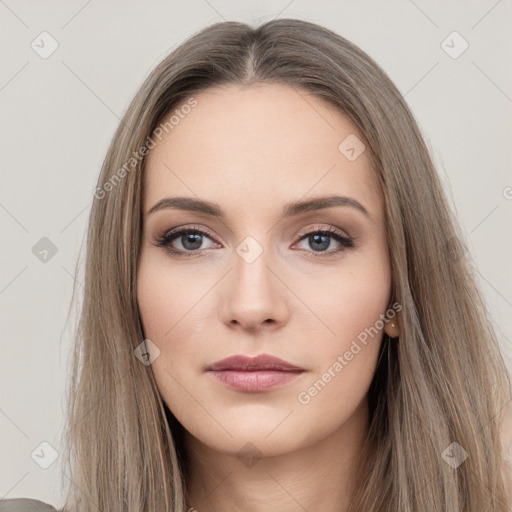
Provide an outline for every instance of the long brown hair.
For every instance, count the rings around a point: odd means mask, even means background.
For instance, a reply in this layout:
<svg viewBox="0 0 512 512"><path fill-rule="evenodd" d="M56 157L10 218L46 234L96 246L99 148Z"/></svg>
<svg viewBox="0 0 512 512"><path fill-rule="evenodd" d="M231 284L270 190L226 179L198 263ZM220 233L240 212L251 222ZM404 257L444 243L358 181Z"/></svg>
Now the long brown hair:
<svg viewBox="0 0 512 512"><path fill-rule="evenodd" d="M134 351L144 338L137 305L136 280L141 238L145 148L150 151L160 124L170 112L210 86L226 84L281 83L316 95L348 117L363 135L384 194L387 232L392 274L393 300L401 303L399 342L393 342L384 334L377 370L369 391L370 426L350 512L488 511L509 512L512 502L506 488L504 459L500 439L503 406L511 399L510 380L489 315L475 283L474 267L417 124L403 97L382 69L358 47L324 27L301 20L277 19L255 28L239 22L220 22L199 31L173 51L150 74L127 109L109 147L96 187L88 228L83 301L73 357L66 436L68 447L65 472L69 485L64 512L103 510L111 512L185 511L186 467L178 427L161 399L150 367L134 357ZM446 462L446 453L452 453L467 453L467 459L456 468Z"/></svg>

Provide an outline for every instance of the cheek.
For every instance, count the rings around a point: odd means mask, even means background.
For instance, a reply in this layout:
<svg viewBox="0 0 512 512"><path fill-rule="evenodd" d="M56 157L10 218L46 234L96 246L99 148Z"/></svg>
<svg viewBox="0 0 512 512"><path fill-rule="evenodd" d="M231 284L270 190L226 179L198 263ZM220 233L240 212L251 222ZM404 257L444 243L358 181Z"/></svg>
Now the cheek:
<svg viewBox="0 0 512 512"><path fill-rule="evenodd" d="M307 328L309 332L314 332L316 339L325 341L314 345L321 351L330 356L337 351L348 350L353 340L358 338L364 341L366 333L370 338L376 336L376 332L383 329L382 315L386 312L391 296L391 273L384 250L377 250L358 254L337 266L317 272L313 275L303 274L296 276L294 284L294 293L303 298L312 314L307 312L305 316L309 318Z"/></svg>
<svg viewBox="0 0 512 512"><path fill-rule="evenodd" d="M163 258L157 254L143 251L139 264L137 276L137 301L145 338L150 340L160 349L160 354L152 363L151 368L163 399L172 411L188 410L191 405L187 400L189 394L183 392L183 385L188 389L190 385L187 373L191 371L197 360L191 347L195 346L194 340L200 338L194 334L200 331L196 315L201 314L201 297L205 292L205 287L188 275L186 269L177 265L173 267Z"/></svg>
<svg viewBox="0 0 512 512"><path fill-rule="evenodd" d="M315 320L303 329L313 333L309 340L316 340L314 344L314 375L301 390L302 396L298 396L298 402L305 405L310 404L310 411L326 409L322 414L343 414L352 409L364 398L373 377L382 340L384 324L383 317L388 309L391 292L391 275L385 253L376 251L373 255L358 260L354 265L338 268L327 275L315 278L315 287L311 291L311 278L305 277L297 282L303 287L297 292L308 298L308 306L316 313ZM329 404L344 402L342 407L330 409Z"/></svg>
<svg viewBox="0 0 512 512"><path fill-rule="evenodd" d="M153 341L159 346L167 339L172 338L174 332L182 328L182 323L190 316L197 315L201 308L201 301L210 285L202 280L198 280L191 268L182 265L170 264L168 259L157 254L142 253L137 276L137 299L145 336Z"/></svg>
<svg viewBox="0 0 512 512"><path fill-rule="evenodd" d="M204 334L209 332L215 320L212 316L217 310L208 300L208 292L219 279L211 274L199 279L197 273L193 266L170 262L166 256L150 251L143 251L140 261L137 276L137 300L145 338L149 339L160 349L160 354L151 365L157 384L169 406L177 401L182 402L184 393L174 395L176 390L183 386L190 387L191 375L199 375L205 362L201 349L207 340Z"/></svg>
<svg viewBox="0 0 512 512"><path fill-rule="evenodd" d="M324 303L315 293L317 306L322 310L322 319L331 330L323 329L323 337L317 333L315 347L312 359L315 363L311 378L305 380L295 396L297 418L304 418L305 434L312 437L327 435L335 426L344 424L360 414L364 416L366 404L365 399L374 375L382 340L384 323L381 318L389 304L390 282L386 273L367 272L361 274L357 272L347 276L335 286L330 287ZM308 424L306 418L316 420ZM312 427L309 432L306 425Z"/></svg>

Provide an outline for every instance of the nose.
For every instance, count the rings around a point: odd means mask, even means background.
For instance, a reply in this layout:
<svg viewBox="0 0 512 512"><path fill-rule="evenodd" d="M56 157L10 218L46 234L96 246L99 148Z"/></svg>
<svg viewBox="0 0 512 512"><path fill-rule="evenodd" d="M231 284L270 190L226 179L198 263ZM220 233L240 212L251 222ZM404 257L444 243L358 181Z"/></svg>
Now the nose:
<svg viewBox="0 0 512 512"><path fill-rule="evenodd" d="M223 291L223 304L221 310L224 323L229 326L253 332L263 329L275 330L281 328L288 320L290 313L289 304L287 298L290 292L282 279L278 276L279 272L267 255L269 251L265 250L255 261L250 262L236 254L234 258L234 267L227 277Z"/></svg>

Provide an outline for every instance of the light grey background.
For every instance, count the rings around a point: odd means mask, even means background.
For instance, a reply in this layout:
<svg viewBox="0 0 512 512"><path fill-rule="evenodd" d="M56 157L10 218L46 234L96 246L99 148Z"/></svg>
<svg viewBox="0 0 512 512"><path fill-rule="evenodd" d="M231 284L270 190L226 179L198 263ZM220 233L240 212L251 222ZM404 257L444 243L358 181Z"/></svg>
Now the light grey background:
<svg viewBox="0 0 512 512"><path fill-rule="evenodd" d="M0 0L0 35L1 61L0 95L1 165L0 218L2 229L0 296L2 334L0 364L0 498L31 497L62 505L61 484L69 484L61 474L60 457L47 469L42 468L30 457L34 449L48 459L50 450L39 443L46 441L60 453L71 325L65 328L77 260L97 176L108 145L121 116L145 76L169 51L198 29L221 19L258 23L276 17L294 17L323 24L359 45L382 66L405 96L424 133L467 236L468 247L478 266L481 286L499 332L508 364L512 369L512 245L511 236L512 203L511 144L512 122L512 1L314 1L298 0L237 2L233 0L149 1L108 1L92 0L44 1ZM454 59L441 47L444 40L455 30L470 44L467 50ZM45 60L30 45L46 30L58 43L58 49ZM31 250L45 236L57 247L57 254L42 263ZM461 40L447 39L452 52L460 50Z"/></svg>

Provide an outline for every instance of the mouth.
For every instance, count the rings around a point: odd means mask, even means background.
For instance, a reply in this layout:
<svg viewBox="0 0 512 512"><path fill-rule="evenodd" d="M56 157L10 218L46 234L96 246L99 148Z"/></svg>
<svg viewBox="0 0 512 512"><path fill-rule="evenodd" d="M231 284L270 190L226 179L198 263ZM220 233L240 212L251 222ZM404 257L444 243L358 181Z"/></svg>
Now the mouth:
<svg viewBox="0 0 512 512"><path fill-rule="evenodd" d="M304 368L299 367L279 358L265 354L262 354L256 357L249 357L242 355L235 355L219 361L208 366L206 369L216 380L231 388L246 392L259 392L268 390L288 383L295 379L306 371Z"/></svg>

